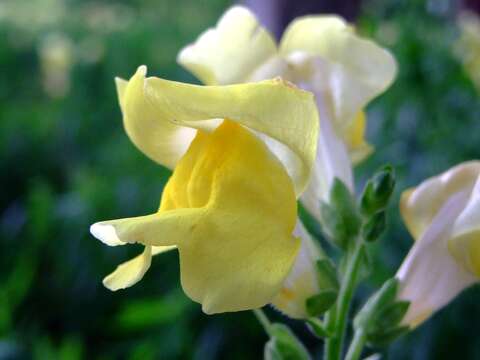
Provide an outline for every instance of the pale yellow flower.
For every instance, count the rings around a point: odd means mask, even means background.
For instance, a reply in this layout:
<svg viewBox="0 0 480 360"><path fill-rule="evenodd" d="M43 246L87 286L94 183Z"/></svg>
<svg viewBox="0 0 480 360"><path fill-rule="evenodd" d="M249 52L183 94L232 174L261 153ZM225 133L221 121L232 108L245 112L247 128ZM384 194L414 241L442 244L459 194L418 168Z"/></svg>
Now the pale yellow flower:
<svg viewBox="0 0 480 360"><path fill-rule="evenodd" d="M480 274L480 161L471 161L459 165L438 176L428 179L415 188L405 191L401 199L401 212L408 229L416 241L403 263L396 276L400 282L399 297L404 300L409 300L411 304L403 322L413 327L417 326L438 310L447 304L463 290L479 280Z"/></svg>
<svg viewBox="0 0 480 360"><path fill-rule="evenodd" d="M318 130L318 117L313 96L275 79L252 84L207 87L179 83L156 78L145 78L146 68L142 66L129 81L117 79L117 87L126 130L133 143L150 158L174 170L163 192L159 211L152 215L95 223L91 228L91 233L105 243L112 246L136 243L146 245L143 254L121 265L103 281L112 290L125 288L139 281L148 269L153 255L176 248L179 252L182 288L190 298L200 303L206 313L244 310L260 307L270 302L279 291L292 266L300 247L300 241L293 234L297 216L295 195L300 195L308 180L314 159ZM257 133L271 137L283 151L285 164L258 138Z"/></svg>

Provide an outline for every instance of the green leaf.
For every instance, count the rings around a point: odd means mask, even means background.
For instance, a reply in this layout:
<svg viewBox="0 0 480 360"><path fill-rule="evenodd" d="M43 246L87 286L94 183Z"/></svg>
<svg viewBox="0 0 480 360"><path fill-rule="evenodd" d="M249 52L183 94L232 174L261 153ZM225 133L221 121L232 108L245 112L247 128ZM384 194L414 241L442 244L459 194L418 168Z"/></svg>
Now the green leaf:
<svg viewBox="0 0 480 360"><path fill-rule="evenodd" d="M387 305L377 313L375 324L375 328L378 328L379 330L387 328L392 328L398 325L405 315L409 307L410 303L409 301L398 301Z"/></svg>
<svg viewBox="0 0 480 360"><path fill-rule="evenodd" d="M375 346L380 347L384 347L388 345L399 337L410 331L410 328L407 326L400 326L388 329L380 333L369 334L367 338L369 344Z"/></svg>
<svg viewBox="0 0 480 360"><path fill-rule="evenodd" d="M385 282L383 286L371 297L360 311L355 317L354 322L354 327L357 329L362 328L367 334L375 320L375 315L380 309L393 302L395 299L398 287L398 279L392 278Z"/></svg>
<svg viewBox="0 0 480 360"><path fill-rule="evenodd" d="M276 323L271 325L271 339L266 344L264 350L264 358L267 360L307 360L311 359L309 354L304 346L286 325Z"/></svg>
<svg viewBox="0 0 480 360"><path fill-rule="evenodd" d="M327 289L321 291L317 294L308 298L306 301L306 305L307 311L310 316L317 316L321 315L327 311L330 307L334 305L339 291L332 289Z"/></svg>

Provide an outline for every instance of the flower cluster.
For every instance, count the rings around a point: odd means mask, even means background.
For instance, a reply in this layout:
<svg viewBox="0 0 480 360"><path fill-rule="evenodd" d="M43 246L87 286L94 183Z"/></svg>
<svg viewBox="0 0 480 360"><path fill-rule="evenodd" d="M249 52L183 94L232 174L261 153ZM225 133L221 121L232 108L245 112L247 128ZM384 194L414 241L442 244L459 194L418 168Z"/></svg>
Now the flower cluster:
<svg viewBox="0 0 480 360"><path fill-rule="evenodd" d="M325 351L337 354L343 338L344 320L366 244L378 238L385 225L385 209L394 185L391 169L387 167L369 181L358 205L355 200L353 166L367 157L374 149L365 139L366 105L391 85L397 73L396 61L387 50L357 34L355 28L336 16L309 16L297 19L289 25L278 45L247 8L237 6L228 10L213 28L207 30L179 53L177 61L205 85L192 85L146 76L146 66L141 66L130 80L115 79L126 132L137 148L154 161L173 170L161 198L159 210L153 214L131 218L98 222L91 226L91 233L107 245L114 246L136 243L144 244L144 252L122 265L104 279L104 285L111 290L124 289L138 282L148 270L153 255L176 249L179 254L182 288L207 314L260 308L269 303L292 318L309 319L323 313L336 303L327 316L325 326L312 321L315 332L330 338ZM389 330L395 333L418 325L480 277L480 162L468 162L460 165L405 192L401 199L401 215L416 241L394 279L366 304L354 326L360 328L358 344L379 334L371 320L393 312ZM340 246L345 252L345 267L337 272L324 250L308 233L297 213L297 199L339 246L339 233L347 239Z"/></svg>

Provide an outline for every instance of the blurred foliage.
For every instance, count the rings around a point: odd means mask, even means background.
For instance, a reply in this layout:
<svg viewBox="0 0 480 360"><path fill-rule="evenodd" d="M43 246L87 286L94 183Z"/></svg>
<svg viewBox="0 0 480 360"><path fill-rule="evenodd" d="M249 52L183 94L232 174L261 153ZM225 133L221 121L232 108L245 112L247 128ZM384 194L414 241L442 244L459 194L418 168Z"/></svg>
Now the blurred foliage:
<svg viewBox="0 0 480 360"><path fill-rule="evenodd" d="M141 252L137 247L107 248L88 234L88 225L98 220L146 214L155 210L169 172L147 159L129 141L123 130L113 80L114 76L129 77L141 63L148 65L151 74L182 81L196 81L174 62L178 50L215 22L231 1L224 0L196 1L179 0L91 1L57 0L1 0L0 5L0 164L2 187L0 203L0 359L98 359L233 359L260 358L266 337L250 312L207 316L180 291L177 254L173 252L154 259L151 269L139 285L127 290L113 293L103 288L100 280L119 263ZM473 85L452 53L452 47L457 35L455 16L458 4L454 1L372 0L365 2L358 24L360 31L392 49L399 63L399 76L393 87L369 107L368 137L378 150L357 172L359 189L374 170L388 161L396 168L398 183L395 195L396 205L388 210L390 223L387 234L376 244L371 285L363 288L354 308L358 309L368 294L393 274L407 252L412 240L399 220L398 199L400 191L461 161L480 157L478 124L480 101ZM480 349L472 335L478 331L480 289L475 287L461 295L453 304L415 331L393 345L387 356L392 359L419 359L480 358ZM312 351L320 352L322 345L297 322L290 322ZM270 311L272 318L283 320L280 315Z"/></svg>

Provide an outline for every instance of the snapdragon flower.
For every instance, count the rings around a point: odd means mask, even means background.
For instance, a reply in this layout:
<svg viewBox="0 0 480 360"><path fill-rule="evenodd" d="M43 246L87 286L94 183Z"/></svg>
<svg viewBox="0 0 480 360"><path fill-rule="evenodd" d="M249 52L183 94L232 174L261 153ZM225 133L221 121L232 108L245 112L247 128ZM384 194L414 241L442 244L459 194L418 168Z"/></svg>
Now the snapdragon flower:
<svg viewBox="0 0 480 360"><path fill-rule="evenodd" d="M418 326L435 312L450 302L463 290L479 280L480 274L480 161L471 161L456 166L442 174L426 180L418 186L403 193L401 200L401 214L415 242L396 276L400 281L399 298L411 302L408 310L402 322L412 327Z"/></svg>
<svg viewBox="0 0 480 360"><path fill-rule="evenodd" d="M150 215L95 223L91 227L91 233L107 245L114 246L136 243L146 246L142 254L118 267L115 271L104 279L105 286L113 291L131 286L140 280L149 268L153 255L178 248L182 288L191 299L202 304L202 310L208 314L257 308L270 302L279 293L300 248L300 239L293 235L297 216L296 199L306 186L314 160L318 131L318 117L313 96L278 79L249 84L225 86L199 86L146 77L146 69L143 65L129 81L117 79L117 88L126 131L133 143L150 158L174 171L163 191L159 212ZM284 158L275 156L256 133L271 137L283 150Z"/></svg>

